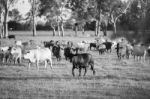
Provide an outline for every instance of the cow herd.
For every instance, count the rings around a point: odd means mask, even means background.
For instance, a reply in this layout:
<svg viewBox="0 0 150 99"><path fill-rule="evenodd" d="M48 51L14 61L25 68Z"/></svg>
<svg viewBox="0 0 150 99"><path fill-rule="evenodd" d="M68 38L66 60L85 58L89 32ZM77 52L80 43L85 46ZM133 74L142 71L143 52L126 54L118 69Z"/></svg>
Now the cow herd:
<svg viewBox="0 0 150 99"><path fill-rule="evenodd" d="M111 40L105 39L106 40L97 39L99 40L87 41L85 40L80 42L76 42L64 40L60 40L56 41L54 40L46 41L42 41L42 46L37 45L31 48L31 45L32 47L34 41L32 40L25 42L19 41L15 41L15 44L12 46L6 46L0 47L0 61L3 63L11 63L18 64L22 63L22 60L28 60L28 66L30 69L31 63L35 63L39 71L39 64L40 62L44 62L45 66L46 69L48 64L53 69L52 63L53 65L53 59L51 58L56 58L58 62L62 60L63 58L64 57L66 61L68 61L72 63L72 75L75 76L74 69L79 69L79 76L81 76L81 70L83 69L85 70L84 74L85 76L88 68L89 68L93 71L93 75L95 75L96 72L94 66L94 58L92 54L90 53L91 51L100 53L99 54L99 55L106 54L111 54L113 50L115 53L116 51L116 55L118 58L120 60L124 58L130 59L131 56L133 56L135 60L137 58L139 61L142 57L145 61L150 55L150 47L146 46L143 44L138 45L129 43L128 41L123 39L119 40Z"/></svg>

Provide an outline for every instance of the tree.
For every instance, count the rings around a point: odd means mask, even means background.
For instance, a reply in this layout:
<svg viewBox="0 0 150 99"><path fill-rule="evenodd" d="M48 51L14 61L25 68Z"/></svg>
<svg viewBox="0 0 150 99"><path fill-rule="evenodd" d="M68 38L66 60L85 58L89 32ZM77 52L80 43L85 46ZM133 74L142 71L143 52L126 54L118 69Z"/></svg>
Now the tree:
<svg viewBox="0 0 150 99"><path fill-rule="evenodd" d="M51 25L51 28L52 26L54 33L53 31L54 35L56 34L55 31L56 25L57 27L59 37L62 33L62 36L64 36L64 28L63 26L66 21L71 17L71 10L65 7L68 5L68 0L40 0L41 2L40 9L41 7L40 11L40 15L44 15L46 16L48 20ZM61 34L60 32L61 30Z"/></svg>
<svg viewBox="0 0 150 99"><path fill-rule="evenodd" d="M4 11L4 23L3 21L4 25L4 37L6 38L8 35L8 17L11 5L12 7L13 5L17 0L0 0L0 5L1 7Z"/></svg>
<svg viewBox="0 0 150 99"><path fill-rule="evenodd" d="M3 14L3 9L0 4L0 37L2 38L4 34L3 31L3 16L4 12Z"/></svg>
<svg viewBox="0 0 150 99"><path fill-rule="evenodd" d="M12 20L18 22L21 20L22 20L22 16L21 16L19 11L17 10L19 9L11 9L13 10L9 11L9 16L11 21Z"/></svg>
<svg viewBox="0 0 150 99"><path fill-rule="evenodd" d="M93 12L92 6L93 7L94 6L92 2L89 0L70 0L69 3L70 3L70 7L72 10L74 14L73 15L72 19L76 20L75 21L74 23L76 24L74 24L75 30L75 34L77 37L77 32L79 29L80 27L82 30L83 35L85 31L84 28L87 22L89 22L87 23L91 22L92 19L92 22L95 15Z"/></svg>
<svg viewBox="0 0 150 99"><path fill-rule="evenodd" d="M110 0L109 3L110 7L109 5L109 13L110 19L110 23L112 23L114 28L114 34L116 34L117 30L116 31L117 27L117 25L116 27L118 19L123 15L127 13L127 12L130 7L133 0L128 0L128 2L123 2L119 0L114 0L113 2Z"/></svg>
<svg viewBox="0 0 150 99"><path fill-rule="evenodd" d="M29 13L28 12L29 17L27 18L31 18L32 26L33 36L36 36L37 35L36 31L36 27L37 23L36 20L37 22L36 17L37 17L39 8L38 8L40 4L41 3L37 0L29 0L29 1L31 4L31 9Z"/></svg>

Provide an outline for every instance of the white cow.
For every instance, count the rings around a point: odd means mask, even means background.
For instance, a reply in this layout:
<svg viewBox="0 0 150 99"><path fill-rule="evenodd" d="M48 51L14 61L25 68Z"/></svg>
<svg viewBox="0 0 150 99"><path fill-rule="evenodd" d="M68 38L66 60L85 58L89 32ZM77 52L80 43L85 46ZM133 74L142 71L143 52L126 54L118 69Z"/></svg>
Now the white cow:
<svg viewBox="0 0 150 99"><path fill-rule="evenodd" d="M14 61L14 65L18 60L18 64L20 62L21 64L22 53L22 49L19 47L12 47L10 53L12 54L12 58Z"/></svg>
<svg viewBox="0 0 150 99"><path fill-rule="evenodd" d="M9 47L10 46L6 46L4 47L0 47L0 51L4 52L8 51Z"/></svg>
<svg viewBox="0 0 150 99"><path fill-rule="evenodd" d="M15 40L15 45L18 46L20 46L21 48L22 44L22 41L18 41L20 40L16 41Z"/></svg>
<svg viewBox="0 0 150 99"><path fill-rule="evenodd" d="M43 62L44 60L45 64L45 69L47 66L47 61L50 61L50 65L52 69L52 54L49 48L38 48L36 49L29 50L26 54L24 54L23 58L26 59L28 59L30 61L29 64L29 69L31 64L32 63L36 63L36 65L39 71L39 62Z"/></svg>

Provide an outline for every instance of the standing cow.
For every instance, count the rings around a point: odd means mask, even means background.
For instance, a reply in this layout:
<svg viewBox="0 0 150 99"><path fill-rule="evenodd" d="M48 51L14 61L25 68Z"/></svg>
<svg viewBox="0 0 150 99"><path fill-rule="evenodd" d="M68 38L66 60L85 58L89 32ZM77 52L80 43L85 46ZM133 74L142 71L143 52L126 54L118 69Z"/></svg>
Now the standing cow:
<svg viewBox="0 0 150 99"><path fill-rule="evenodd" d="M23 55L24 59L28 59L29 61L29 65L28 65L30 69L31 62L32 63L36 63L36 65L39 71L39 62L43 62L44 60L45 64L45 69L47 66L47 61L50 61L50 66L52 69L52 56L51 52L49 48L37 48L39 49L35 49L29 50L25 55L24 53L24 57Z"/></svg>
<svg viewBox="0 0 150 99"><path fill-rule="evenodd" d="M143 45L137 46L138 45L133 45L132 54L134 56L134 60L137 56L137 60L140 60L143 56L144 61L145 59L145 52L147 48Z"/></svg>
<svg viewBox="0 0 150 99"><path fill-rule="evenodd" d="M93 70L93 75L95 75L94 62L94 61L91 54L87 53L80 53L82 54L77 54L72 57L71 61L73 66L72 69L72 75L75 76L74 71L74 69L79 69L79 76L81 76L81 72L82 68L85 69L84 76L86 75L87 69L89 66L90 64L91 68L92 72Z"/></svg>

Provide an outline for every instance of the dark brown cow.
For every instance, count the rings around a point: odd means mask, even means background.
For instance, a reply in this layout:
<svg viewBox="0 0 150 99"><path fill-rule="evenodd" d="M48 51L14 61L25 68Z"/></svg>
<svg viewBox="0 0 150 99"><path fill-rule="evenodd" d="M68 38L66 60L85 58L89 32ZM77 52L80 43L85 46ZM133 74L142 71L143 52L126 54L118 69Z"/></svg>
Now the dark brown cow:
<svg viewBox="0 0 150 99"><path fill-rule="evenodd" d="M77 54L72 57L71 61L73 66L72 69L72 75L75 76L74 71L74 69L79 69L79 76L81 76L81 71L83 67L85 69L84 76L86 75L87 69L89 66L90 64L91 68L92 72L93 70L93 75L95 75L94 62L94 61L91 54L87 53L80 53L82 54Z"/></svg>

